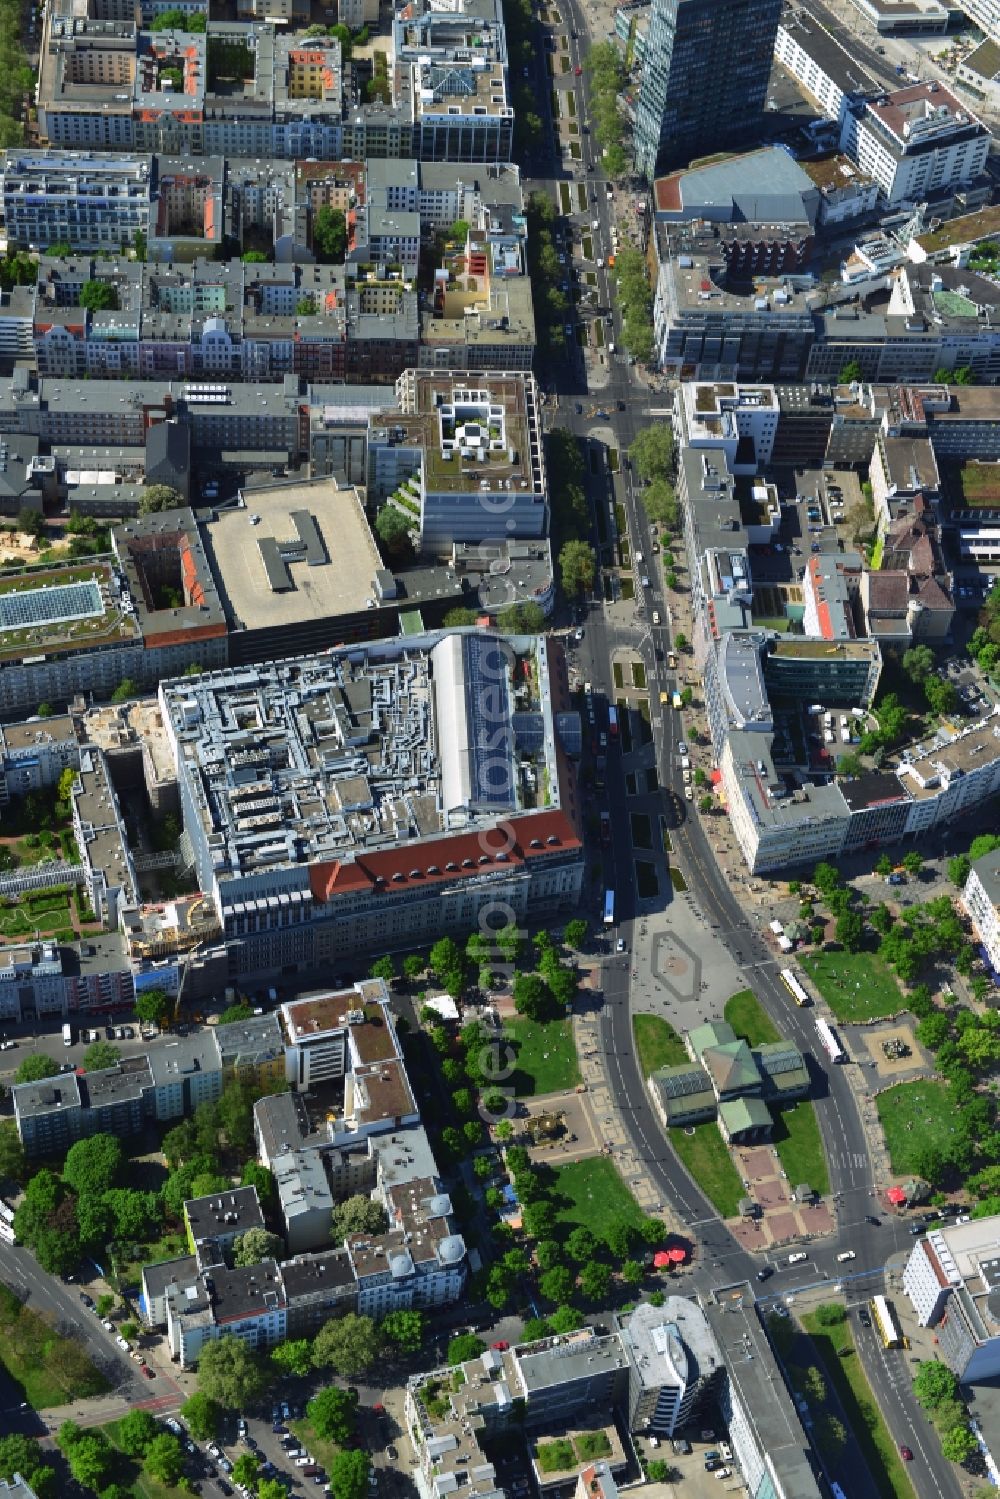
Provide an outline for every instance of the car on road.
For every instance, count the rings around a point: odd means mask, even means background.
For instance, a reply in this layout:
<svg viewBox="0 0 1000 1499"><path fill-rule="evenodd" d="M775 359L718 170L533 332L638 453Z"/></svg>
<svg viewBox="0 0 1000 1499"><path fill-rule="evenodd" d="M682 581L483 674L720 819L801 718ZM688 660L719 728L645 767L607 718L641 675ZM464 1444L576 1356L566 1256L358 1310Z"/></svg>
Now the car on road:
<svg viewBox="0 0 1000 1499"><path fill-rule="evenodd" d="M867 1307L862 1304L858 1309L859 1320L862 1326L869 1328L872 1326L871 1317Z"/></svg>
<svg viewBox="0 0 1000 1499"><path fill-rule="evenodd" d="M619 937L616 942L616 952L623 953L626 951L626 945L623 938Z"/></svg>
<svg viewBox="0 0 1000 1499"><path fill-rule="evenodd" d="M900 1444L899 1450L900 1456L903 1460L909 1462L913 1460L913 1454L911 1449L905 1444Z"/></svg>
<svg viewBox="0 0 1000 1499"><path fill-rule="evenodd" d="M214 1443L209 1443L206 1449L210 1456L216 1459L221 1458L221 1449Z"/></svg>
<svg viewBox="0 0 1000 1499"><path fill-rule="evenodd" d="M510 1345L508 1341L502 1339L493 1342L490 1346L494 1350L502 1352L508 1351Z"/></svg>
<svg viewBox="0 0 1000 1499"><path fill-rule="evenodd" d="M773 1267L769 1266L762 1266L756 1273L756 1278L758 1282L763 1282L769 1279L774 1273Z"/></svg>
<svg viewBox="0 0 1000 1499"><path fill-rule="evenodd" d="M686 784L684 787L684 792L685 800L689 802L693 801L693 792L690 784Z"/></svg>
<svg viewBox="0 0 1000 1499"><path fill-rule="evenodd" d="M575 405L575 414L579 415L583 415L583 407L582 403L577 402Z"/></svg>
<svg viewBox="0 0 1000 1499"><path fill-rule="evenodd" d="M873 1226L881 1226L881 1221L878 1216L868 1214L865 1218L865 1222Z"/></svg>
<svg viewBox="0 0 1000 1499"><path fill-rule="evenodd" d="M652 613L652 622L654 626L659 626L661 623L661 618L658 611L655 609Z"/></svg>
<svg viewBox="0 0 1000 1499"><path fill-rule="evenodd" d="M391 1444L389 1444L386 1449L386 1457L395 1462L398 1458L398 1452L395 1446Z"/></svg>
<svg viewBox="0 0 1000 1499"><path fill-rule="evenodd" d="M837 1254L836 1258L838 1262L853 1261L856 1257L856 1252L852 1250L846 1250Z"/></svg>
<svg viewBox="0 0 1000 1499"><path fill-rule="evenodd" d="M806 1261L808 1257L807 1253L803 1251L792 1252L788 1257L788 1264L791 1265Z"/></svg>
<svg viewBox="0 0 1000 1499"><path fill-rule="evenodd" d="M685 742L681 741L678 745L678 755L683 758L687 756L688 752L687 747Z"/></svg>
<svg viewBox="0 0 1000 1499"><path fill-rule="evenodd" d="M95 1304L92 1298L84 1292L80 1292L80 1301L89 1309L93 1309Z"/></svg>
<svg viewBox="0 0 1000 1499"><path fill-rule="evenodd" d="M576 65L574 72L576 77L582 76L583 69L580 65Z"/></svg>

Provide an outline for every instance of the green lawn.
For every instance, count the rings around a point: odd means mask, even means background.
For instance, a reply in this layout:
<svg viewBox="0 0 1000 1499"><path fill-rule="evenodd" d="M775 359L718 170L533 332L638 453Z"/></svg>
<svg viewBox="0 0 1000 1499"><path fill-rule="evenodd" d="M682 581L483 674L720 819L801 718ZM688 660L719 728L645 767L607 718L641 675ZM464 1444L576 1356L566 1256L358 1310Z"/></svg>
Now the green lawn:
<svg viewBox="0 0 1000 1499"><path fill-rule="evenodd" d="M0 1361L23 1393L23 1398L36 1409L58 1406L77 1398L104 1393L109 1387L106 1380L89 1360L79 1343L59 1336L45 1316L22 1305L7 1287L0 1285Z"/></svg>
<svg viewBox="0 0 1000 1499"><path fill-rule="evenodd" d="M899 1454L896 1441L891 1437L859 1363L854 1354L854 1342L849 1320L831 1329L822 1327L813 1313L803 1316L802 1322L812 1339L827 1377L836 1390L846 1418L866 1463L875 1492L887 1499L913 1499L914 1491ZM841 1349L852 1351L842 1358Z"/></svg>
<svg viewBox="0 0 1000 1499"><path fill-rule="evenodd" d="M645 1216L621 1177L613 1162L603 1155L569 1163L555 1169L552 1199L558 1206L558 1219L572 1228L580 1224L587 1226L600 1240L614 1223L623 1220L639 1227L645 1220Z"/></svg>
<svg viewBox="0 0 1000 1499"><path fill-rule="evenodd" d="M724 1017L739 1037L743 1038L752 1046L779 1041L781 1037L752 991L745 989L733 995L724 1007Z"/></svg>
<svg viewBox="0 0 1000 1499"><path fill-rule="evenodd" d="M662 1067L683 1064L689 1061L682 1039L667 1020L652 1015L634 1015L632 1023L635 1042L641 1070L645 1077Z"/></svg>
<svg viewBox="0 0 1000 1499"><path fill-rule="evenodd" d="M689 1135L681 1128L672 1128L669 1133L669 1139L681 1161L701 1190L709 1199L723 1218L736 1217L744 1191L742 1182L729 1155L728 1149L715 1120L693 1126L693 1133Z"/></svg>
<svg viewBox="0 0 1000 1499"><path fill-rule="evenodd" d="M516 1096L523 1097L571 1090L581 1080L570 1019L559 1019L541 1023L522 1017L507 1022L506 1033L517 1053L517 1064L512 1080Z"/></svg>
<svg viewBox="0 0 1000 1499"><path fill-rule="evenodd" d="M953 1126L957 1108L949 1099L947 1085L942 1082L917 1081L894 1086L879 1094L876 1104L894 1174L917 1173L925 1147L941 1144L948 1136Z"/></svg>
<svg viewBox="0 0 1000 1499"><path fill-rule="evenodd" d="M803 1099L786 1108L772 1110L775 1121L773 1140L782 1166L792 1187L808 1182L819 1195L827 1195L830 1189L826 1159L814 1106L809 1099Z"/></svg>
<svg viewBox="0 0 1000 1499"><path fill-rule="evenodd" d="M838 951L800 956L799 962L840 1021L861 1022L894 1014L905 1008L905 999L891 970L875 953Z"/></svg>

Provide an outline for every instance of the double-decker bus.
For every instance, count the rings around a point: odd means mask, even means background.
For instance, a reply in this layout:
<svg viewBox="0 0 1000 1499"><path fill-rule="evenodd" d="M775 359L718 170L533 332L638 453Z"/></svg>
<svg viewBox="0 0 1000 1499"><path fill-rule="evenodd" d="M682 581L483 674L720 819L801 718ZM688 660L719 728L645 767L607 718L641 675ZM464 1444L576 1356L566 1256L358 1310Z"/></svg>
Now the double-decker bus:
<svg viewBox="0 0 1000 1499"><path fill-rule="evenodd" d="M878 1332L886 1349L904 1347L903 1335L891 1303L882 1295L875 1295L870 1302L870 1309L874 1325Z"/></svg>
<svg viewBox="0 0 1000 1499"><path fill-rule="evenodd" d="M614 890L608 889L605 894L604 915L604 925L612 925L614 922Z"/></svg>
<svg viewBox="0 0 1000 1499"><path fill-rule="evenodd" d="M844 1061L844 1052L832 1028L823 1017L816 1017L816 1029L821 1045L832 1063L838 1063Z"/></svg>
<svg viewBox="0 0 1000 1499"><path fill-rule="evenodd" d="M798 1006L803 1007L810 1003L809 997L803 986L791 969L780 970L780 978Z"/></svg>

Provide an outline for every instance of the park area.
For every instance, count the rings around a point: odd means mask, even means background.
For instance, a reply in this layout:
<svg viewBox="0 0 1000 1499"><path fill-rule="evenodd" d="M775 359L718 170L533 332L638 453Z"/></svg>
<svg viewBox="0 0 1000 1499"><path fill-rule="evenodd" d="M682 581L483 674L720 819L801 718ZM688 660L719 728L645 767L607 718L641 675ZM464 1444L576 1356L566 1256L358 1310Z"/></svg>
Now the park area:
<svg viewBox="0 0 1000 1499"><path fill-rule="evenodd" d="M29 1404L37 1410L60 1406L75 1399L102 1393L108 1389L107 1381L89 1359L80 1344L60 1335L43 1315L22 1305L9 1287L0 1285L0 1361Z"/></svg>
<svg viewBox="0 0 1000 1499"><path fill-rule="evenodd" d="M738 1037L745 1039L751 1047L775 1042L781 1039L775 1027L752 991L747 988L733 995L724 1007L724 1017Z"/></svg>
<svg viewBox="0 0 1000 1499"><path fill-rule="evenodd" d="M18 940L38 934L53 935L59 941L74 941L76 934L73 925L70 907L71 896L68 887L54 887L50 889L26 892L14 897L0 899L0 938Z"/></svg>
<svg viewBox="0 0 1000 1499"><path fill-rule="evenodd" d="M655 1071L663 1067L686 1064L689 1060L682 1039L668 1021L657 1016L639 1014L633 1016L633 1032L641 1070L644 1077L648 1077Z"/></svg>
<svg viewBox="0 0 1000 1499"><path fill-rule="evenodd" d="M626 1186L613 1162L604 1156L595 1156L555 1168L552 1195L558 1209L558 1220L572 1228L583 1224L599 1239L604 1239L614 1223L623 1222L639 1229L648 1220Z"/></svg>
<svg viewBox="0 0 1000 1499"><path fill-rule="evenodd" d="M961 1110L951 1097L948 1086L943 1082L916 1081L893 1086L880 1093L875 1101L894 1175L921 1174L921 1165L928 1149L942 1150L945 1140L955 1131L955 1117Z"/></svg>
<svg viewBox="0 0 1000 1499"><path fill-rule="evenodd" d="M698 1187L709 1199L723 1218L738 1216L740 1201L746 1193L716 1122L712 1120L684 1129L676 1127L669 1130L669 1140L682 1163Z"/></svg>
<svg viewBox="0 0 1000 1499"><path fill-rule="evenodd" d="M570 1091L580 1082L580 1075L572 1029L572 1023L568 1018L540 1022L522 1016L506 1021L505 1036L516 1052L516 1067L511 1081L516 1097L528 1097Z"/></svg>
<svg viewBox="0 0 1000 1499"><path fill-rule="evenodd" d="M803 955L799 959L800 964L840 1022L860 1023L897 1014L906 1008L906 1001L892 972L880 957L874 952L851 953L842 950Z"/></svg>

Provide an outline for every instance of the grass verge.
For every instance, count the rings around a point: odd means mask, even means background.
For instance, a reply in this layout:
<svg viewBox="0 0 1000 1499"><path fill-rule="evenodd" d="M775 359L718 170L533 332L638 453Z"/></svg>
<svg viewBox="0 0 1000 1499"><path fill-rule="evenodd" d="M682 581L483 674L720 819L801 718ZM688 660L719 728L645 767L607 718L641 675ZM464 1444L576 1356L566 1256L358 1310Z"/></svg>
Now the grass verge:
<svg viewBox="0 0 1000 1499"><path fill-rule="evenodd" d="M693 1127L691 1135L679 1128L670 1129L669 1138L679 1158L703 1193L708 1197L724 1219L738 1215L740 1199L745 1195L742 1182L729 1155L728 1149L715 1121L708 1121Z"/></svg>
<svg viewBox="0 0 1000 1499"><path fill-rule="evenodd" d="M785 1108L772 1110L775 1121L773 1140L779 1159L792 1187L807 1183L820 1195L827 1195L830 1189L828 1169L820 1131L813 1103L807 1098Z"/></svg>
<svg viewBox="0 0 1000 1499"><path fill-rule="evenodd" d="M745 989L733 995L725 1005L724 1017L736 1033L752 1046L779 1041L781 1037L751 989Z"/></svg>
<svg viewBox="0 0 1000 1499"><path fill-rule="evenodd" d="M646 1078L661 1067L684 1064L689 1060L681 1038L669 1022L657 1015L633 1015L633 1033L641 1071Z"/></svg>
<svg viewBox="0 0 1000 1499"><path fill-rule="evenodd" d="M818 1323L815 1312L802 1317L803 1325L811 1337L827 1376L837 1392L842 1408L863 1456L875 1491L887 1499L913 1499L913 1489L897 1449L857 1360L852 1330L848 1321L829 1329ZM851 1350L844 1357L840 1350Z"/></svg>

